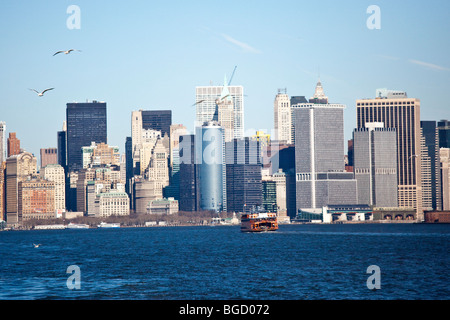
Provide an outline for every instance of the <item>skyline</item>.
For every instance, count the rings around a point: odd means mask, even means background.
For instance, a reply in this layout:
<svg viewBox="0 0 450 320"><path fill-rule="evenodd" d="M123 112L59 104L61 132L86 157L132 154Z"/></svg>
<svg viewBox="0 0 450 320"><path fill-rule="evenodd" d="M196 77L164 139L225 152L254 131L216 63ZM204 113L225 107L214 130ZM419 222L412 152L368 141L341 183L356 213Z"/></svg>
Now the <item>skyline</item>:
<svg viewBox="0 0 450 320"><path fill-rule="evenodd" d="M368 1L337 3L326 0L320 8L308 3L302 4L293 1L271 2L228 2L226 8L219 2L194 1L188 4L178 1L158 4L136 1L131 4L56 1L45 5L27 1L0 4L0 33L4 44L0 53L2 75L0 82L2 99L0 121L6 121L7 133L16 132L22 148L38 157L40 148L57 147L57 132L62 129L67 103L97 100L107 103L108 144L117 146L123 154L126 137L131 136L131 112L137 110L172 110L174 123L184 124L193 134L195 118L195 86L222 85L224 76L229 79L233 70L237 66L231 85L242 85L244 89L244 132L246 137L260 129L270 134L273 127L273 104L278 88L286 88L289 96L303 95L308 99L312 96L319 76L330 102L344 104L344 139L349 140L356 125L356 99L375 98L375 89L382 88L406 91L409 98L418 98L421 102L421 120L438 120L450 118L448 103L450 96L446 87L450 80L450 60L446 54L450 48L450 39L446 35L450 29L450 23L445 16L450 6L447 1L430 1L426 7L421 3L377 1L381 14L381 30L369 30L365 21L371 16L366 11L372 3ZM72 3L80 7L80 29L68 29L66 23L70 15L66 11ZM44 90L52 87L56 88L39 97L28 89ZM73 49L82 51L52 56L56 51Z"/></svg>

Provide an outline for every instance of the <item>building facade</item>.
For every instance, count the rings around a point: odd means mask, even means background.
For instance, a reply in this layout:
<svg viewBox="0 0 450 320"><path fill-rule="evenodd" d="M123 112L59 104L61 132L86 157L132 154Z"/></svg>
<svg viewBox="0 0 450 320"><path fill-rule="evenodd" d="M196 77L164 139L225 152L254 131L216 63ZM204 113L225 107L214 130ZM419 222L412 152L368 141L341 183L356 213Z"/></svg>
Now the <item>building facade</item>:
<svg viewBox="0 0 450 320"><path fill-rule="evenodd" d="M227 211L226 176L225 150L224 133L224 129L220 126L218 122L211 121L196 129L195 144L195 151L196 163L199 167L200 207L203 210L210 210L218 212Z"/></svg>
<svg viewBox="0 0 450 320"><path fill-rule="evenodd" d="M206 122L213 121L217 108L217 99L222 100L230 97L234 113L234 133L233 138L240 139L244 137L244 90L242 86L230 86L225 77L223 86L200 86L196 87L196 95L195 99L196 111L196 121L195 126L198 127L202 126Z"/></svg>
<svg viewBox="0 0 450 320"><path fill-rule="evenodd" d="M41 168L46 166L50 164L58 164L58 153L57 148L48 148L42 149L41 147L40 152L40 166Z"/></svg>
<svg viewBox="0 0 450 320"><path fill-rule="evenodd" d="M396 133L395 129L383 127L383 123L366 123L366 128L355 129L353 133L353 162L355 177L357 181L358 193L358 204L362 204L380 207L398 207L397 190L397 146Z"/></svg>
<svg viewBox="0 0 450 320"><path fill-rule="evenodd" d="M440 164L439 155L439 136L438 129L436 125L436 121L420 121L421 129L421 167L422 199L422 203L423 209L429 211L442 209Z"/></svg>
<svg viewBox="0 0 450 320"><path fill-rule="evenodd" d="M65 210L66 206L65 197L65 175L64 168L57 164L50 164L40 169L40 174L43 179L54 182L55 186L55 210Z"/></svg>
<svg viewBox="0 0 450 320"><path fill-rule="evenodd" d="M4 121L0 121L0 164L6 161L7 155L7 147L6 128L6 124Z"/></svg>
<svg viewBox="0 0 450 320"><path fill-rule="evenodd" d="M66 114L66 119L67 131L66 135L67 147L67 163L69 171L78 170L83 168L81 148L85 146L89 146L92 142L99 143L107 143L107 106L105 102L97 102L95 100L91 102L81 103L67 103Z"/></svg>
<svg viewBox="0 0 450 320"><path fill-rule="evenodd" d="M32 219L47 219L56 217L55 206L55 183L41 178L36 177L28 180L23 180L18 183L18 213L24 221Z"/></svg>
<svg viewBox="0 0 450 320"><path fill-rule="evenodd" d="M364 99L356 100L357 116L357 128L364 128L367 122L383 122L385 128L395 128L397 135L398 197L398 205L401 207L411 207L417 210L418 214L422 214L422 194L421 171L421 144L420 121L420 99L408 98L405 92L380 90L377 91L377 98L373 99Z"/></svg>
<svg viewBox="0 0 450 320"><path fill-rule="evenodd" d="M17 137L15 132L10 132L7 141L7 156L9 157L11 156L20 154L21 151L20 146L20 141Z"/></svg>
<svg viewBox="0 0 450 320"><path fill-rule="evenodd" d="M343 111L346 106L339 104L328 104L320 82L318 82L315 94L310 103L293 105L295 117L295 157L296 179L296 201L297 213L301 209L317 209L327 205L354 204L357 200L356 181L352 173L345 172L344 155L344 132Z"/></svg>
<svg viewBox="0 0 450 320"><path fill-rule="evenodd" d="M274 105L274 124L275 136L274 138L282 143L292 144L292 126L291 105L289 95L285 93L278 89L278 93L275 98Z"/></svg>

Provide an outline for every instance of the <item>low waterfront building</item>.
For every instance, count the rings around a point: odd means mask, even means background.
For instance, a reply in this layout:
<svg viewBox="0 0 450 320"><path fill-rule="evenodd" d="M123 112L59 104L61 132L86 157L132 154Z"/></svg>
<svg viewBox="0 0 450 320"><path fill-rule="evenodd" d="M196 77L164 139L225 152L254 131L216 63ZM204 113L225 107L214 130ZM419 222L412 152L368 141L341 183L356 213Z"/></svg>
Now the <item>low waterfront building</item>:
<svg viewBox="0 0 450 320"><path fill-rule="evenodd" d="M95 216L99 217L120 216L125 216L130 214L129 203L129 196L124 192L109 191L111 192L101 193L97 194L95 202Z"/></svg>
<svg viewBox="0 0 450 320"><path fill-rule="evenodd" d="M416 209L412 207L408 208L409 207L377 207L373 209L373 220L415 220L417 219Z"/></svg>
<svg viewBox="0 0 450 320"><path fill-rule="evenodd" d="M147 214L164 214L168 215L177 213L178 211L178 201L173 198L164 198L162 199L158 199L149 201L147 205Z"/></svg>

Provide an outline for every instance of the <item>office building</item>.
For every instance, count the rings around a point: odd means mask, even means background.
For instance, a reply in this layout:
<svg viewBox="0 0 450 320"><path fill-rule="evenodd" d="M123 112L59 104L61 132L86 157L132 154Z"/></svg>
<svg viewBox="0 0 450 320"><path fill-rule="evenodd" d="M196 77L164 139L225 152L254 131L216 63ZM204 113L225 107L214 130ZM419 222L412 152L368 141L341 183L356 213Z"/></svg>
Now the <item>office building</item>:
<svg viewBox="0 0 450 320"><path fill-rule="evenodd" d="M7 156L9 157L11 156L20 154L21 151L20 146L20 140L16 137L16 133L14 132L10 132L7 141Z"/></svg>
<svg viewBox="0 0 450 320"><path fill-rule="evenodd" d="M34 219L47 219L56 217L55 206L55 183L39 177L36 177L18 182L18 214L23 221Z"/></svg>
<svg viewBox="0 0 450 320"><path fill-rule="evenodd" d="M200 208L203 210L210 210L218 212L227 211L226 184L226 172L225 155L224 130L216 121L209 121L202 126L196 128L195 145L195 149L196 163L199 167L200 195Z"/></svg>
<svg viewBox="0 0 450 320"><path fill-rule="evenodd" d="M399 207L408 207L416 209L420 220L422 217L422 194L421 171L421 156L420 111L420 99L408 98L406 92L378 89L376 93L377 98L373 99L364 99L356 100L357 116L357 128L364 128L367 122L383 122L385 128L395 128L397 135L398 197L398 203Z"/></svg>
<svg viewBox="0 0 450 320"><path fill-rule="evenodd" d="M198 127L202 126L205 122L214 121L214 115L217 109L217 98L219 101L230 98L231 103L233 107L234 115L234 133L233 138L240 139L244 137L244 91L242 86L230 86L225 77L223 86L196 86L196 96L195 100L196 108L196 121L195 126Z"/></svg>
<svg viewBox="0 0 450 320"><path fill-rule="evenodd" d="M357 203L367 205L379 207L398 207L397 190L397 150L396 131L392 128L384 128L383 123L366 123L366 128L355 129L353 133L353 161L355 177L357 181L358 201Z"/></svg>
<svg viewBox="0 0 450 320"><path fill-rule="evenodd" d="M163 198L162 188L158 187L157 181L152 180L148 180L141 176L136 176L132 179L133 181L133 198L134 204L133 206L136 214L145 214L147 209L147 205L150 201Z"/></svg>
<svg viewBox="0 0 450 320"><path fill-rule="evenodd" d="M356 181L352 173L345 172L344 157L344 130L343 111L346 106L339 104L329 104L319 80L317 84L314 96L310 99L310 103L297 104L293 106L295 118L295 156L296 178L296 209L298 213L300 209L317 209L327 205L350 204L356 203L357 199Z"/></svg>
<svg viewBox="0 0 450 320"><path fill-rule="evenodd" d="M0 121L0 164L6 161L7 155L7 147L6 128L6 123L2 121Z"/></svg>
<svg viewBox="0 0 450 320"><path fill-rule="evenodd" d="M285 90L283 94L281 89L279 89L274 102L274 125L275 135L274 139L288 144L292 144L291 129L292 125L291 118L291 106L290 99Z"/></svg>
<svg viewBox="0 0 450 320"><path fill-rule="evenodd" d="M18 190L19 182L23 181L37 174L37 159L31 153L23 152L22 153L8 157L6 161L5 179L6 177L5 186L6 214L6 220L8 224L12 226L20 224L22 221L22 217L18 207Z"/></svg>
<svg viewBox="0 0 450 320"><path fill-rule="evenodd" d="M46 149L41 148L40 151L40 166L41 168L46 166L50 164L58 164L58 155L57 148L44 148Z"/></svg>
<svg viewBox="0 0 450 320"><path fill-rule="evenodd" d="M1 164L0 162L0 221L6 221L5 206L5 172L6 162L2 162Z"/></svg>
<svg viewBox="0 0 450 320"><path fill-rule="evenodd" d="M262 191L262 167L261 162L259 141L246 137L243 139L236 139L226 143L226 177L227 199L227 209L231 212L249 212L255 210L263 204Z"/></svg>
<svg viewBox="0 0 450 320"><path fill-rule="evenodd" d="M95 100L91 102L81 103L67 103L66 113L67 137L66 135L67 147L67 165L69 171L79 170L83 168L81 148L85 146L89 146L92 142L99 143L107 143L107 106L105 102L99 102Z"/></svg>
<svg viewBox="0 0 450 320"><path fill-rule="evenodd" d="M60 165L66 170L67 162L67 157L66 138L66 134L67 130L66 121L64 121L63 124L62 130L57 132L57 152L58 162L56 162Z"/></svg>
<svg viewBox="0 0 450 320"><path fill-rule="evenodd" d="M443 211L450 211L450 148L440 148L440 157L441 179L441 188L442 208Z"/></svg>
<svg viewBox="0 0 450 320"><path fill-rule="evenodd" d="M179 210L189 212L200 211L200 192L199 167L195 162L195 135L183 135L179 137Z"/></svg>
<svg viewBox="0 0 450 320"><path fill-rule="evenodd" d="M439 120L437 124L438 134L439 144L439 148L450 148L450 121L446 120Z"/></svg>
<svg viewBox="0 0 450 320"><path fill-rule="evenodd" d="M147 214L169 215L177 213L179 209L178 201L173 198L165 198L161 199L158 199L149 201L147 205Z"/></svg>
<svg viewBox="0 0 450 320"><path fill-rule="evenodd" d="M55 164L50 164L40 169L40 174L43 179L54 182L55 186L55 210L59 210L64 211L66 207L65 198L65 174L64 169L61 165Z"/></svg>
<svg viewBox="0 0 450 320"><path fill-rule="evenodd" d="M421 159L422 203L423 209L429 211L442 209L441 188L440 159L439 161L439 135L438 128L436 125L436 121L420 121L421 129Z"/></svg>
<svg viewBox="0 0 450 320"><path fill-rule="evenodd" d="M130 214L130 210L129 197L125 192L121 192L116 190L112 190L108 192L100 193L96 194L95 198L94 207L94 215L97 217L122 216L127 216Z"/></svg>

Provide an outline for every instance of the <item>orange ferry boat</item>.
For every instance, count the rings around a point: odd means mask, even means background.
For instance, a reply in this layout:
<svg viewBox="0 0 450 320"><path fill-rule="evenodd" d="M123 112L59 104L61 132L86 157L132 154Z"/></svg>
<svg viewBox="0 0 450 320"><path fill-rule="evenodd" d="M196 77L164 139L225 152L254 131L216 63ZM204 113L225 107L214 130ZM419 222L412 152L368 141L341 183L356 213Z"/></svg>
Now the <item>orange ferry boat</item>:
<svg viewBox="0 0 450 320"><path fill-rule="evenodd" d="M278 230L278 226L277 217L276 213L244 213L241 217L241 232L255 232L274 231Z"/></svg>

